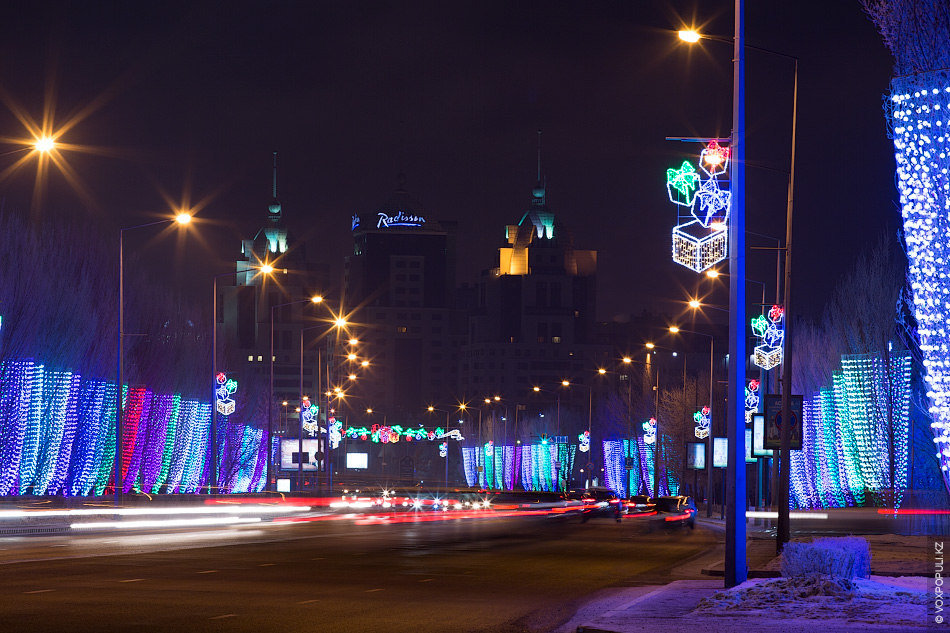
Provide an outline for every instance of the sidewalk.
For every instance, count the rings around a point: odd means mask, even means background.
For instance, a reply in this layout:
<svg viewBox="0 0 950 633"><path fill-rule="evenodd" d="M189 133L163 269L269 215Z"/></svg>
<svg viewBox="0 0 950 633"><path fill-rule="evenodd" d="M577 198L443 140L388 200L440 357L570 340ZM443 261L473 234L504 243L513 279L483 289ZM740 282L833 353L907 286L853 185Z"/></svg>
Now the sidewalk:
<svg viewBox="0 0 950 633"><path fill-rule="evenodd" d="M920 606L919 626L905 623L898 625L873 625L873 620L837 621L797 618L779 619L770 617L767 611L734 615L721 612L692 614L703 598L707 598L722 590L722 580L684 580L653 588L630 588L631 599L625 600L620 596L620 605L596 615L587 617L582 623L573 621L559 629L557 633L632 633L636 632L673 633L714 629L715 633L812 633L819 629L824 633L849 633L859 631L874 633L899 633L926 629L924 608Z"/></svg>
<svg viewBox="0 0 950 633"><path fill-rule="evenodd" d="M918 577L931 575L928 536L870 535L866 537L872 552L871 579L853 596L815 596L796 592L794 588L775 592L757 605L743 606L741 611L720 595L714 605L695 611L702 601L723 592L723 561L705 558L701 573L710 579L675 580L666 585L622 588L583 606L568 623L558 629L556 633L629 633L638 632L667 633L713 629L715 633L810 633L820 629L821 633L840 633L860 631L867 633L894 633L928 629L926 607L920 603L920 592L915 600L895 596L894 591L902 591L885 583L924 583L922 578L893 580L887 577ZM761 527L749 525L747 547L750 580L741 587L760 592L759 586L779 577L780 560L775 554L775 537ZM696 522L708 529L724 530L724 521L702 518ZM890 588L890 592L868 593L868 585Z"/></svg>

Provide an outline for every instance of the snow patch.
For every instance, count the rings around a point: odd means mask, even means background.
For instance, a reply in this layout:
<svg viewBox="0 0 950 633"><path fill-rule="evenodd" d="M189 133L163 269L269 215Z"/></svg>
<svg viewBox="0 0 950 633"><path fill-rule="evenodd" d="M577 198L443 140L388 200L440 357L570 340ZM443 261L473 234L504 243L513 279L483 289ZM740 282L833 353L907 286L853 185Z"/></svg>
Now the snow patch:
<svg viewBox="0 0 950 633"><path fill-rule="evenodd" d="M704 616L766 615L776 619L831 619L840 621L895 625L919 625L925 622L927 605L934 598L927 593L926 578L890 578L850 579L818 574L810 574L800 577L749 580L734 588L717 593L701 602L692 613Z"/></svg>

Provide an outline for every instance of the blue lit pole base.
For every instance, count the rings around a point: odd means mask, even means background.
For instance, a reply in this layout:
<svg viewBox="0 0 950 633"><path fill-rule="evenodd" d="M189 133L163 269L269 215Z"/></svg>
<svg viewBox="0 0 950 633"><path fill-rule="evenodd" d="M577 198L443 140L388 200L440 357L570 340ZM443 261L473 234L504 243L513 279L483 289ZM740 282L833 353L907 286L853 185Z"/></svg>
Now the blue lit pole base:
<svg viewBox="0 0 950 633"><path fill-rule="evenodd" d="M699 273L724 260L728 255L728 229L723 225L704 227L697 219L693 221L675 226L672 232L672 240L673 260L677 263Z"/></svg>

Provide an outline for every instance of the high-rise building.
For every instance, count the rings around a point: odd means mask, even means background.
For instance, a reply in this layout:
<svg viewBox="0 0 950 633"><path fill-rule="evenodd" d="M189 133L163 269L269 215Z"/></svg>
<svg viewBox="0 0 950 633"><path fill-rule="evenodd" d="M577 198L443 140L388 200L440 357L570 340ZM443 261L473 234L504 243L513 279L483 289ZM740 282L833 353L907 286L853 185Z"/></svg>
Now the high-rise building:
<svg viewBox="0 0 950 633"><path fill-rule="evenodd" d="M421 419L427 404L442 403L455 398L457 381L457 356L465 328L454 307L456 222L437 222L409 195L401 178L398 188L387 203L370 213L355 214L352 219L354 250L345 260L345 304L352 312L353 332L371 365L364 376L348 387L347 405L351 420L359 420L368 425L382 421L385 415L391 425ZM365 414L367 408L373 409L375 414Z"/></svg>

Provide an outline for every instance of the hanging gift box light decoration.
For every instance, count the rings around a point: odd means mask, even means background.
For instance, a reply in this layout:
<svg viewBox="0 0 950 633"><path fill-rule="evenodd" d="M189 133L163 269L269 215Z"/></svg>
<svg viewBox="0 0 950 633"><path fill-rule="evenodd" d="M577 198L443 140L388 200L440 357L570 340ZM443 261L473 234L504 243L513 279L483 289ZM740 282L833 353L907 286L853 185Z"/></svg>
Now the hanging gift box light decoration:
<svg viewBox="0 0 950 633"><path fill-rule="evenodd" d="M707 405L699 411L695 412L693 417L696 424L694 431L694 435L699 439L706 439L709 435L711 420L711 413L710 409Z"/></svg>
<svg viewBox="0 0 950 633"><path fill-rule="evenodd" d="M760 340L760 344L755 347L753 361L755 365L765 370L769 370L781 364L783 357L784 327L784 306L773 305L769 311L768 316L760 315L752 320L751 324L753 332Z"/></svg>
<svg viewBox="0 0 950 633"><path fill-rule="evenodd" d="M235 402L231 396L236 392L237 386L237 382L232 379L228 379L223 372L219 372L215 377L217 384L215 391L216 399L216 409L218 413L224 416L228 416L234 413L235 409Z"/></svg>
<svg viewBox="0 0 950 633"><path fill-rule="evenodd" d="M657 422L656 418L652 418L641 425L644 432L644 442L647 444L652 444L656 442Z"/></svg>
<svg viewBox="0 0 950 633"><path fill-rule="evenodd" d="M714 139L700 154L699 165L701 171L697 171L689 161L684 161L680 167L667 169L667 189L669 198L676 206L690 209L690 214L680 213L677 224L672 231L673 261L698 272L702 272L728 257L728 220L732 194L728 189L728 178L719 179L727 173L729 162L729 148L720 146ZM701 172L706 174L706 179L702 179Z"/></svg>
<svg viewBox="0 0 950 633"><path fill-rule="evenodd" d="M582 452L588 452L590 449L590 431L585 431L578 435L578 439L579 443L578 450Z"/></svg>

